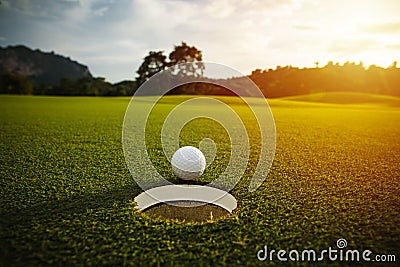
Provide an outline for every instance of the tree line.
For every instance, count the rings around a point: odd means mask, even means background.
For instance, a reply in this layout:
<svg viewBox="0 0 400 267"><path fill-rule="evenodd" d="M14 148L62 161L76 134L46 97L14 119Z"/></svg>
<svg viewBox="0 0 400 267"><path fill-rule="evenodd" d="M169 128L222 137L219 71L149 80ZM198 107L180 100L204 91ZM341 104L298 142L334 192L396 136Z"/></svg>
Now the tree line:
<svg viewBox="0 0 400 267"><path fill-rule="evenodd" d="M73 96L132 96L137 88L157 73L171 66L175 66L174 74L184 76L194 76L203 81L203 83L187 84L174 89L169 94L227 95L234 95L224 87L208 84L215 80L203 77L204 67L202 63L202 51L183 42L175 47L167 56L163 51L151 51L144 58L136 73L137 75L135 81L125 81L114 84L109 83L103 78L86 77L76 80L62 79L57 85L35 84L28 78L11 72L5 72L0 77L0 93L13 94L58 95ZM263 70L259 69L254 70L248 77L260 88L264 96L268 98L273 98L324 92L347 91L391 95L400 97L400 70L397 66L397 62L393 62L391 66L384 68L373 65L366 67L361 63L347 62L342 64L330 62L326 65L320 68L317 62L315 68L301 68L290 66L283 67L279 66L274 69ZM234 77L225 80L229 85L238 88L243 96L252 96L246 90L245 86L247 77ZM193 64L177 65L189 62Z"/></svg>
<svg viewBox="0 0 400 267"><path fill-rule="evenodd" d="M400 69L395 61L391 66L384 68L374 65L366 67L361 63L347 62L343 64L328 62L324 67L319 67L319 63L315 62L315 68L301 68L289 66L282 67L278 66L274 69L263 70L259 69L254 70L248 77L259 87L265 97L270 98L274 98L324 92L334 92L343 91L380 94L396 96L400 96ZM136 84L139 86L156 73L176 64L191 62L194 64L185 65L181 65L176 75L189 76L194 76L205 82L202 83L186 84L170 91L169 94L226 95L235 95L224 87L208 84L216 80L203 77L204 67L201 63L197 62L202 60L202 52L194 46L189 46L187 43L183 42L179 45L174 46L174 50L168 56L169 62L162 51L150 51L143 61L137 72ZM243 96L253 96L246 89L247 83L247 77L233 77L221 82L239 90Z"/></svg>
<svg viewBox="0 0 400 267"><path fill-rule="evenodd" d="M400 68L397 68L397 62L393 62L391 66L384 68L373 65L366 67L361 63L347 62L341 65L337 63L329 62L324 67L306 68L302 69L290 66L278 67L276 69L262 70L258 69L253 71L249 77L257 84L266 97L271 98L299 95L321 92L335 92L342 91L381 94L395 96L400 96Z"/></svg>
<svg viewBox="0 0 400 267"><path fill-rule="evenodd" d="M84 77L77 80L73 80L65 78L61 79L59 83L55 85L43 84L45 83L38 84L25 76L7 71L0 76L0 94L21 94L44 95L75 96L132 96L137 87L136 82L134 81L123 81L118 83L112 84L108 82L102 77Z"/></svg>

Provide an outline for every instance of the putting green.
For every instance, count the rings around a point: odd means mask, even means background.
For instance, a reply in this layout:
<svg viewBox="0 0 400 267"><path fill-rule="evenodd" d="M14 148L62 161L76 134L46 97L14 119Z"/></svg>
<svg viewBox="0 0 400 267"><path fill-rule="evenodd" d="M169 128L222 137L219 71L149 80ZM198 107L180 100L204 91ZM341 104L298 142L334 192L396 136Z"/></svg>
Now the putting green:
<svg viewBox="0 0 400 267"><path fill-rule="evenodd" d="M231 192L238 201L238 207L231 216L202 224L182 223L154 218L135 210L133 199L143 191L134 183L125 164L121 142L122 120L130 98L0 96L0 182L0 266L37 266L105 265L122 266L155 265L180 266L207 265L225 265L262 266L269 263L257 261L257 252L265 246L275 249L310 249L321 250L336 246L336 239L345 238L349 249L369 250L381 254L396 254L399 259L400 226L400 141L400 108L382 103L347 105L302 102L289 100L270 100L277 128L277 150L272 168L267 178L259 189L249 194L247 189L258 160L257 131L250 135L250 162L241 181ZM196 145L206 136L214 140L218 150L213 163L206 170L199 182L208 183L224 170L229 158L229 150L226 146L226 131L213 121L202 119L191 122L181 133L181 145ZM159 145L157 122L163 119L155 113L152 124L148 126L149 133L148 147L152 162L160 173L171 181L178 183ZM237 98L220 97L242 115L251 133L254 122ZM155 112L164 112L187 96L169 96ZM285 265L308 264L288 261ZM215 129L210 135L203 129Z"/></svg>

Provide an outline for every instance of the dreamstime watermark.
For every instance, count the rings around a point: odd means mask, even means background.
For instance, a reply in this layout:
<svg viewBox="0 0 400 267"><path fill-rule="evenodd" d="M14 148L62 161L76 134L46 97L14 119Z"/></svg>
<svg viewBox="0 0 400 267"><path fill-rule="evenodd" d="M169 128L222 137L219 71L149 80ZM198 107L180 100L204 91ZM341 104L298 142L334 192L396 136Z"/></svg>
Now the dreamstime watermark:
<svg viewBox="0 0 400 267"><path fill-rule="evenodd" d="M269 249L267 245L262 249L257 252L257 256L258 260L263 261L273 261L276 259L283 262L288 261L308 261L312 262L328 260L333 261L337 261L358 262L362 261L371 262L396 262L396 256L393 254L376 254L371 251L367 249L362 251L355 249L345 249L347 246L347 241L343 238L339 238L336 243L336 247L337 249L330 247L321 251L317 251L313 249L299 250L294 249L289 251L285 250L281 250Z"/></svg>

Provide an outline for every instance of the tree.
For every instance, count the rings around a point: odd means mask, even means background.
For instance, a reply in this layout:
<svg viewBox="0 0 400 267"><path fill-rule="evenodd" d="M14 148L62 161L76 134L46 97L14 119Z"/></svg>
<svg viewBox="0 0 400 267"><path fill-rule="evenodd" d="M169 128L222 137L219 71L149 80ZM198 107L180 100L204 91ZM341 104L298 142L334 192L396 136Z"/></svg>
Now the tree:
<svg viewBox="0 0 400 267"><path fill-rule="evenodd" d="M177 75L187 76L202 77L204 70L204 65L197 61L202 61L202 52L195 47L187 45L185 42L182 42L181 45L175 46L173 51L169 54L169 66L174 66L178 64L185 63L191 63L193 64L178 65L175 69Z"/></svg>
<svg viewBox="0 0 400 267"><path fill-rule="evenodd" d="M139 68L137 72L138 76L136 80L137 85L139 86L149 79L152 76L158 72L165 69L167 65L166 58L165 54L163 56L163 51L150 51L148 56L145 57L143 62Z"/></svg>
<svg viewBox="0 0 400 267"><path fill-rule="evenodd" d="M31 94L33 91L33 85L31 81L27 78L24 76L19 74L6 71L0 77L0 93L5 94Z"/></svg>
<svg viewBox="0 0 400 267"><path fill-rule="evenodd" d="M132 96L135 91L137 88L137 86L135 82L133 81L124 81L113 84L115 91L113 91L113 94L109 94L109 95L122 96Z"/></svg>

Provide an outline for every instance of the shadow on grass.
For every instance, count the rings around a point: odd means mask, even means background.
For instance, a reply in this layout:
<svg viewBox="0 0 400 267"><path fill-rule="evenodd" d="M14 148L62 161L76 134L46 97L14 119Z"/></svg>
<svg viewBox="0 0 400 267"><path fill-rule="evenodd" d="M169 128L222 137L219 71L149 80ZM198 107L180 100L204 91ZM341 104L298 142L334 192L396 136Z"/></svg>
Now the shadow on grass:
<svg viewBox="0 0 400 267"><path fill-rule="evenodd" d="M62 200L51 200L20 209L0 213L0 266L5 263L9 266L23 266L23 262L29 257L33 257L35 249L34 245L29 245L30 242L39 241L46 238L47 234L37 230L38 225L50 230L54 227L62 227L64 219L69 220L72 218L85 218L85 214L88 214L88 210L116 210L120 207L126 207L129 202L133 201L134 197L140 193L141 189L133 185L114 189L99 193L89 193ZM21 259L16 261L16 257ZM96 218L95 214L92 218Z"/></svg>
<svg viewBox="0 0 400 267"><path fill-rule="evenodd" d="M100 193L89 193L82 195L72 197L68 199L58 200L51 200L37 204L15 211L4 212L0 214L0 222L2 226L18 223L22 223L26 224L30 219L47 219L64 214L76 214L85 213L88 209L105 208L110 208L117 203L125 203L131 200L141 192L141 189L132 185L133 186L127 186L110 190Z"/></svg>

